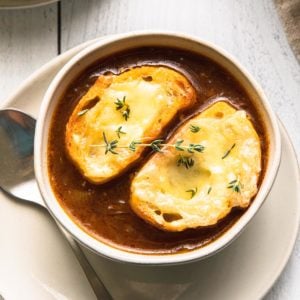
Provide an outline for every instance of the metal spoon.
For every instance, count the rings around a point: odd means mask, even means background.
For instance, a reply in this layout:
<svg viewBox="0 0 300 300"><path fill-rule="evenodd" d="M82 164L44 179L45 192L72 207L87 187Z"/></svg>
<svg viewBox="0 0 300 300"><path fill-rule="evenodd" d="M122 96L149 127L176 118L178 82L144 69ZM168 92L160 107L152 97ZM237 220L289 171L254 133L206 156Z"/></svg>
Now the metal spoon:
<svg viewBox="0 0 300 300"><path fill-rule="evenodd" d="M28 115L16 109L2 109L0 112L0 188L10 195L20 200L32 202L46 208L37 186L34 173L33 164L33 145L36 121ZM85 273L88 280L98 300L99 299L113 299L110 295L85 256L77 242L58 224L57 224L62 233L64 234L80 264Z"/></svg>

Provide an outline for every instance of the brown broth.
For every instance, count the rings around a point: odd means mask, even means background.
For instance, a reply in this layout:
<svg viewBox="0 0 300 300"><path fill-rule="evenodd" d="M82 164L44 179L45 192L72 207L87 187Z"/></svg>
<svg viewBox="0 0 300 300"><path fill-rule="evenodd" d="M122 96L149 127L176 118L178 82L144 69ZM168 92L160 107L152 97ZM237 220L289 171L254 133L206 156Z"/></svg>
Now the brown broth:
<svg viewBox="0 0 300 300"><path fill-rule="evenodd" d="M98 186L90 183L82 176L66 155L64 146L65 132L65 126L72 111L80 99L95 81L99 75L108 72L119 73L129 68L142 65L161 65L173 68L181 72L191 81L197 92L197 104L188 111L182 112L173 119L171 126L165 129L162 137L168 137L174 129L185 119L200 111L220 97L226 97L230 103L239 109L246 110L260 136L263 156L262 161L263 171L267 160L268 146L264 127L258 112L253 105L249 97L237 81L225 70L209 59L192 53L176 49L149 47L127 51L100 61L85 71L67 90L58 105L53 117L48 144L48 169L53 190L59 202L75 223L92 236L106 243L131 252L160 254L182 252L200 247L216 239L236 222L245 211L240 209L233 209L231 213L216 225L206 228L192 229L177 233L162 231L148 224L134 214L129 205L129 197L130 183L135 173L146 161L152 154L146 153L134 168L107 184Z"/></svg>

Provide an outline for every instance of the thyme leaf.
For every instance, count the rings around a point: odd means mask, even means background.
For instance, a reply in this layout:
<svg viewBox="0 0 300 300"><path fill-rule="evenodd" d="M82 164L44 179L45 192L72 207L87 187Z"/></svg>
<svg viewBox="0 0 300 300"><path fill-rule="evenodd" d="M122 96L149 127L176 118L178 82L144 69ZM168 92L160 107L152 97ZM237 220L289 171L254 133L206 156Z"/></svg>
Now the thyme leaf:
<svg viewBox="0 0 300 300"><path fill-rule="evenodd" d="M128 105L127 107L122 113L123 118L124 116L125 121L127 121L129 117L130 113L130 109Z"/></svg>
<svg viewBox="0 0 300 300"><path fill-rule="evenodd" d="M189 144L187 151L190 153L194 153L194 151L199 152L200 152L200 153L204 151L205 147L200 144Z"/></svg>
<svg viewBox="0 0 300 300"><path fill-rule="evenodd" d="M126 105L125 100L126 102L126 97L125 95L121 101L118 97L117 99L114 103L116 106L116 110L120 110L121 109Z"/></svg>
<svg viewBox="0 0 300 300"><path fill-rule="evenodd" d="M139 142L140 141L134 141L134 140L129 144L128 148L133 152L137 151L136 150L136 146L143 143Z"/></svg>
<svg viewBox="0 0 300 300"><path fill-rule="evenodd" d="M150 145L150 146L152 149L153 150L156 152L162 152L161 149L162 147L162 143L165 141L161 139L157 139L157 140L152 141Z"/></svg>
<svg viewBox="0 0 300 300"><path fill-rule="evenodd" d="M198 126L194 125L190 125L189 127L192 133L196 133L200 131L201 128Z"/></svg>
<svg viewBox="0 0 300 300"><path fill-rule="evenodd" d="M229 150L228 149L224 155L223 155L222 159L224 159L229 155L232 150L236 145L235 143L234 143Z"/></svg>
<svg viewBox="0 0 300 300"><path fill-rule="evenodd" d="M174 145L175 149L179 151L184 151L184 149L185 148L181 147L181 144L185 141L181 139L182 140L177 140Z"/></svg>
<svg viewBox="0 0 300 300"><path fill-rule="evenodd" d="M114 141L108 142L108 141L104 132L103 133L103 137L105 144L105 154L108 154L106 153L111 152L113 154L119 154L113 149L117 148L118 141L116 140L112 140Z"/></svg>
<svg viewBox="0 0 300 300"><path fill-rule="evenodd" d="M207 192L207 194L211 194L210 193L212 189L212 187L210 186Z"/></svg>
<svg viewBox="0 0 300 300"><path fill-rule="evenodd" d="M189 199L192 199L196 194L198 190L198 188L196 187L188 190L186 190L186 192L191 193L191 198Z"/></svg>
<svg viewBox="0 0 300 300"><path fill-rule="evenodd" d="M230 182L229 183L227 187L228 189L232 189L235 192L240 193L242 188L243 188L243 186L239 180L237 179L234 180Z"/></svg>
<svg viewBox="0 0 300 300"><path fill-rule="evenodd" d="M126 132L122 131L122 126L119 126L117 130L114 132L116 132L119 139L120 139L120 135L122 134L126 134Z"/></svg>
<svg viewBox="0 0 300 300"><path fill-rule="evenodd" d="M191 157L185 156L180 155L180 156L177 162L177 166L181 166L182 165L187 169L191 168L194 164L194 160Z"/></svg>
<svg viewBox="0 0 300 300"><path fill-rule="evenodd" d="M114 103L116 106L116 110L122 110L122 116L124 117L125 121L127 121L130 115L130 108L128 104L126 102L126 97L125 95L122 99L122 100L118 98L117 99Z"/></svg>

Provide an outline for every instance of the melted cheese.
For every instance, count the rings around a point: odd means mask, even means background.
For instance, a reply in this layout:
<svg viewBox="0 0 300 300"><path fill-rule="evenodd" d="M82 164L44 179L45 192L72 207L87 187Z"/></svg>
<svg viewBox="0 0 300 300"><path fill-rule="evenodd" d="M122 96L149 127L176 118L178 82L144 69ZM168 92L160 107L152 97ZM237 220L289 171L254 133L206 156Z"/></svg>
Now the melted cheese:
<svg viewBox="0 0 300 300"><path fill-rule="evenodd" d="M132 183L130 205L137 214L148 222L159 228L170 231L180 231L191 228L210 226L215 224L229 213L233 207L248 207L252 198L257 192L257 184L261 168L261 151L259 138L245 111L238 111L228 104L221 101L213 105L184 124L175 134L168 143L173 144L179 140L184 140L183 145L187 145L191 143L200 144L205 147L203 153L191 153L178 151L171 147L165 147L162 153L156 153L143 167L135 177ZM188 169L183 165L177 164L180 154L193 159L194 165ZM199 131L195 133L190 130L191 125L200 127ZM228 187L236 184L238 191L234 191L234 187ZM195 192L193 198L191 190Z"/></svg>
<svg viewBox="0 0 300 300"><path fill-rule="evenodd" d="M133 140L146 142L155 139L176 113L192 104L196 98L194 89L184 76L173 70L163 67L148 67L144 66L135 68L118 75L101 75L95 83L81 99L71 115L66 128L66 145L67 153L84 176L93 183L104 183L120 174L139 158L143 150L141 146L134 152L126 148L118 148L114 150L118 155L109 152L105 153L103 132L109 142L117 140L119 146L128 146ZM118 111L115 103L117 99L121 101L125 100L125 106ZM127 107L130 111L127 120L122 114ZM116 131L121 127L123 134Z"/></svg>

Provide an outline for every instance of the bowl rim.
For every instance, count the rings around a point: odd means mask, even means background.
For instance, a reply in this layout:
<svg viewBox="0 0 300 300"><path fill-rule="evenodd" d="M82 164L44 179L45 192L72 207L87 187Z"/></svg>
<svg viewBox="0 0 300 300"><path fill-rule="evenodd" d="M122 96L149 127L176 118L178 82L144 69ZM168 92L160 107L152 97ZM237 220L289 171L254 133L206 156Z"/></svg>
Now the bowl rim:
<svg viewBox="0 0 300 300"><path fill-rule="evenodd" d="M41 194L50 213L59 223L66 230L79 242L92 251L109 259L121 262L150 265L167 265L184 263L205 258L218 252L231 243L243 230L252 219L263 203L270 191L279 168L281 152L281 140L278 123L275 115L262 89L250 74L234 57L218 46L212 43L191 35L169 31L157 31L147 30L145 31L137 31L110 36L102 40L99 40L82 50L67 62L57 74L49 86L45 94L42 102L36 127L36 131L34 143L34 165L35 173ZM232 227L214 241L200 248L181 253L158 255L160 254L145 254L129 252L115 247L98 240L91 236L77 225L63 209L56 198L51 188L48 175L48 170L42 150L46 147L42 142L45 131L45 120L50 117L47 113L54 94L57 88L64 79L65 75L72 71L73 67L79 62L84 60L91 52L97 51L103 47L115 43L123 43L136 37L146 37L153 37L176 38L194 43L206 48L210 51L215 52L235 68L239 73L245 77L252 89L256 91L257 95L269 118L273 134L272 138L274 142L273 157L272 164L268 163L269 177L264 179L258 192L255 199L247 210Z"/></svg>

